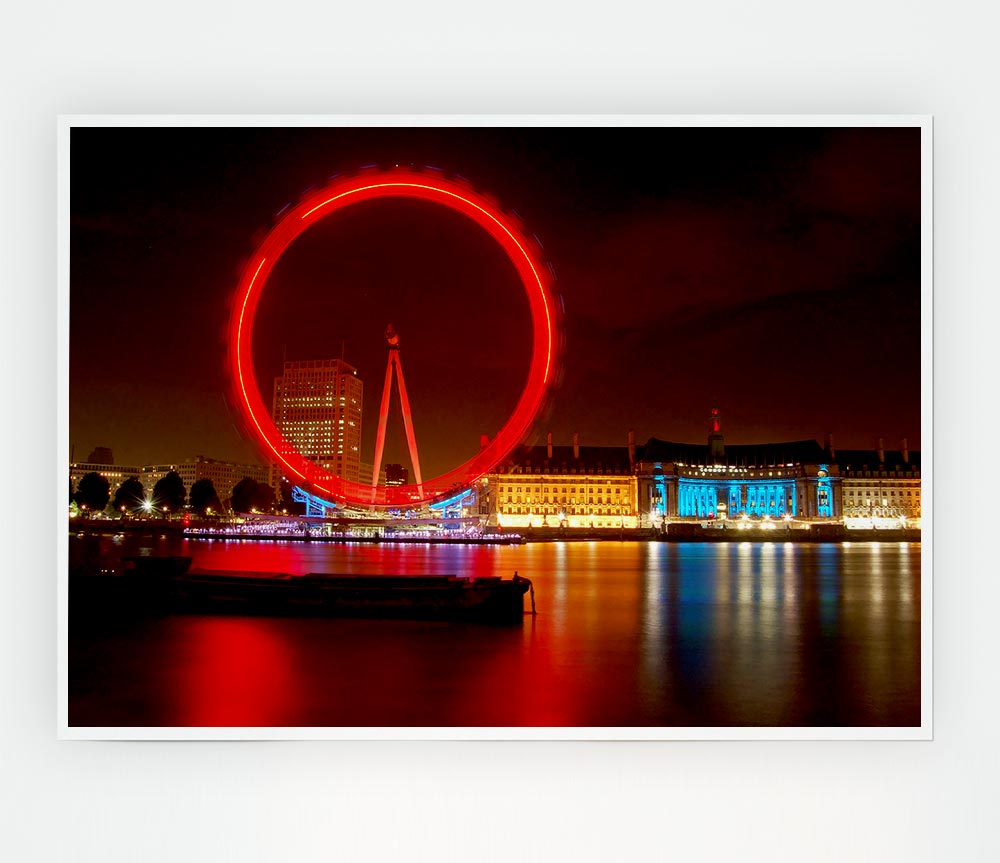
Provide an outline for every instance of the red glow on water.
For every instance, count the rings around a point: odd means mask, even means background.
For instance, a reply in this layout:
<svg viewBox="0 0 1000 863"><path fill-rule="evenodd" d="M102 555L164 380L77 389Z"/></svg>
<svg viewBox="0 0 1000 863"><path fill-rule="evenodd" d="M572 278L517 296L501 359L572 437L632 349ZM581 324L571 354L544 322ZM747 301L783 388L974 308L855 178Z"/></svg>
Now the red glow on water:
<svg viewBox="0 0 1000 863"><path fill-rule="evenodd" d="M280 725L288 721L288 709L298 707L295 668L286 643L272 631L275 622L266 618L219 618L191 617L182 619L180 651L184 661L174 668L170 677L176 690L173 694L179 713L178 726L253 726Z"/></svg>
<svg viewBox="0 0 1000 863"><path fill-rule="evenodd" d="M377 726L896 725L920 723L920 548L853 545L842 548L797 544L548 543L500 547L162 541L160 550L193 554L196 567L279 572L452 573L509 576L516 570L534 580L538 614L512 626L438 621L214 615L175 615L70 628L70 726L294 727ZM122 551L108 538L107 551Z"/></svg>
<svg viewBox="0 0 1000 863"><path fill-rule="evenodd" d="M541 260L537 243L527 238L513 218L503 212L494 202L468 188L464 184L408 168L341 179L305 198L277 223L251 258L238 287L230 327L230 372L245 425L268 455L282 464L290 477L333 499L367 506L372 504L402 507L441 499L479 480L524 439L537 415L555 375L558 346L558 312L551 290L551 276ZM514 265L527 294L533 327L532 355L526 385L510 418L494 439L470 460L446 473L421 484L377 488L336 477L301 455L276 427L261 395L252 362L252 332L256 309L272 269L294 240L318 220L346 206L382 198L414 198L445 206L474 221L498 242Z"/></svg>

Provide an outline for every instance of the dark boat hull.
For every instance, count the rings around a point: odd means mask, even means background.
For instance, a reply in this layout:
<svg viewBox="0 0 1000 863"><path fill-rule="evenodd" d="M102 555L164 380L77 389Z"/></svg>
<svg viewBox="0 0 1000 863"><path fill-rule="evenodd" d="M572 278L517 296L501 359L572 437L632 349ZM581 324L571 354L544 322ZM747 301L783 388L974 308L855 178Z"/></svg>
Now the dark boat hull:
<svg viewBox="0 0 1000 863"><path fill-rule="evenodd" d="M237 613L294 614L387 618L521 620L524 613L524 596L530 585L529 580L503 581L498 578L469 579L444 576L435 577L335 576L321 575L269 577L192 572L175 580L172 586L175 605L191 610L225 610Z"/></svg>
<svg viewBox="0 0 1000 863"><path fill-rule="evenodd" d="M358 576L315 573L301 576L272 573L224 572L187 569L182 558L169 563L153 558L131 558L129 574L112 578L84 578L75 580L79 588L98 593L109 606L120 610L138 600L136 610L244 614L428 619L433 620L475 620L495 622L521 622L524 614L524 597L531 587L531 580L515 576L511 581L495 577L469 578L443 575L423 576L388 575L378 576Z"/></svg>

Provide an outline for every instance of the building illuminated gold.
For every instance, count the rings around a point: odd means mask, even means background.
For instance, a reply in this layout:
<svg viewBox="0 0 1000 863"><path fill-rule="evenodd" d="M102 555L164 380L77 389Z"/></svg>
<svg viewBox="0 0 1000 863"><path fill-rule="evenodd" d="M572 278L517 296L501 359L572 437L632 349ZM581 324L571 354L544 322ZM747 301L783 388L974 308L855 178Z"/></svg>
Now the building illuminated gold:
<svg viewBox="0 0 1000 863"><path fill-rule="evenodd" d="M901 520L917 526L921 518L921 481L920 452L910 450L904 437L899 450L886 450L880 438L874 450L840 450L835 454L843 476L843 514L846 522L850 524L857 520Z"/></svg>
<svg viewBox="0 0 1000 863"><path fill-rule="evenodd" d="M496 469L487 479L488 523L504 528L622 529L638 527L637 481L633 473L629 447L605 447L553 446L550 441L547 445L523 448Z"/></svg>

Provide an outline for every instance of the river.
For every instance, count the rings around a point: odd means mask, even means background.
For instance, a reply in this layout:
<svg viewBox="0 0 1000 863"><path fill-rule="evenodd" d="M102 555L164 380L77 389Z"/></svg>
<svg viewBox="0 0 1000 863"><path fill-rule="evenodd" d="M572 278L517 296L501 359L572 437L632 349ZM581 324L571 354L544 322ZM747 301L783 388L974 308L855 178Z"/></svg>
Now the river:
<svg viewBox="0 0 1000 863"><path fill-rule="evenodd" d="M70 558L112 563L125 553L186 554L200 567L233 570L357 573L520 574L534 581L537 613L512 626L443 622L187 615L97 623L71 620L69 646L69 725L74 726L913 726L920 725L920 543L748 543L560 542L497 547L405 544L338 544L70 536Z"/></svg>

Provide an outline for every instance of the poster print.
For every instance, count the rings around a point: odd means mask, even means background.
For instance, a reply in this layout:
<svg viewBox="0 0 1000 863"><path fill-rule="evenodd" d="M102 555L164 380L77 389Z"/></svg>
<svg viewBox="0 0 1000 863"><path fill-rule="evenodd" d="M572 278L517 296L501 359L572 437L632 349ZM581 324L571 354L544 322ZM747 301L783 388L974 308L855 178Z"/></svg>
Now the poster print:
<svg viewBox="0 0 1000 863"><path fill-rule="evenodd" d="M929 121L923 118L835 119L531 118L192 120L66 118L61 134L66 423L69 495L61 585L62 733L70 737L926 737L929 733L928 586L921 583L929 525Z"/></svg>

